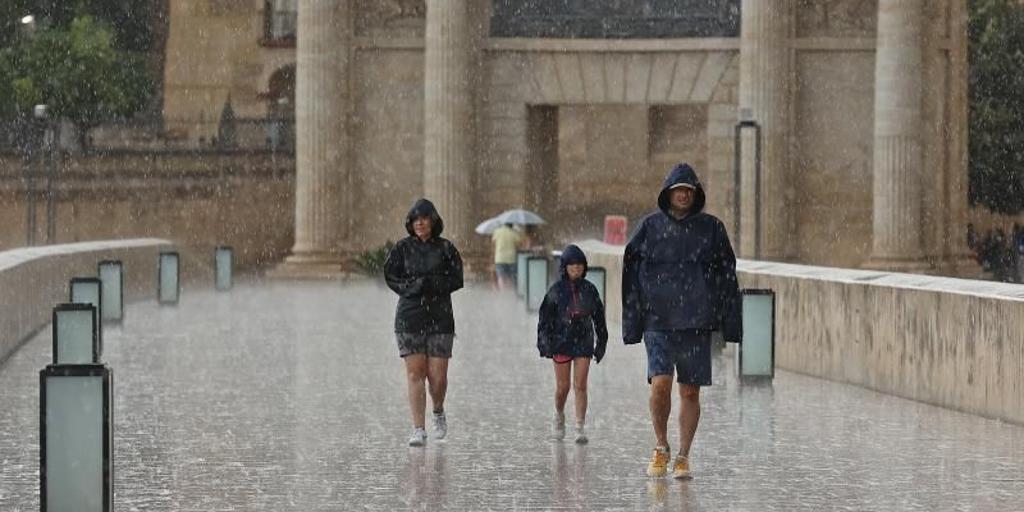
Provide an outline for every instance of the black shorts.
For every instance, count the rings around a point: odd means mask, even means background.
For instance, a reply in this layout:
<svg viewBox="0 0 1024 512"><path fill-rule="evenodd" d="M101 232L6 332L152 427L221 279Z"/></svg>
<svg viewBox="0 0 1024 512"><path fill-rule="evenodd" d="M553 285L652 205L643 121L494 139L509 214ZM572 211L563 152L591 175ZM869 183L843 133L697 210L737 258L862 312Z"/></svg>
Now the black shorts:
<svg viewBox="0 0 1024 512"><path fill-rule="evenodd" d="M644 342L646 348L648 363L648 383L655 376L676 374L678 383L702 386L709 386L712 382L712 365L710 332L684 331L645 331Z"/></svg>
<svg viewBox="0 0 1024 512"><path fill-rule="evenodd" d="M400 357L416 354L423 354L429 357L444 358L451 358L453 346L454 334L450 333L423 334L419 333L410 333L398 332L396 336Z"/></svg>

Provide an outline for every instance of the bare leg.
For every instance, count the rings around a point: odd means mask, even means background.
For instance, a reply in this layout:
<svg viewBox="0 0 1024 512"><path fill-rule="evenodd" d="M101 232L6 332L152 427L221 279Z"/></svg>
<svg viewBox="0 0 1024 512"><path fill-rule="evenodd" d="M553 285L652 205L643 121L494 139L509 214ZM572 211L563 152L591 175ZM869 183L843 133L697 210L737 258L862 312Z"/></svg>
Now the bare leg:
<svg viewBox="0 0 1024 512"><path fill-rule="evenodd" d="M446 395L447 385L447 375L449 358L429 357L426 360L426 376L428 381L430 394L433 406L433 412L438 413L444 411L444 403Z"/></svg>
<svg viewBox="0 0 1024 512"><path fill-rule="evenodd" d="M661 446L668 447L667 432L667 424L671 409L671 405L672 375L658 375L651 378L649 405L651 416L656 438L657 446Z"/></svg>
<svg viewBox="0 0 1024 512"><path fill-rule="evenodd" d="M556 412L560 415L564 414L564 408L570 388L570 381L571 365L564 363L553 363L555 375L555 406Z"/></svg>
<svg viewBox="0 0 1024 512"><path fill-rule="evenodd" d="M584 424L588 405L588 377L590 365L590 358L579 357L574 359L573 364L574 368L573 375L574 398L576 425L579 426Z"/></svg>
<svg viewBox="0 0 1024 512"><path fill-rule="evenodd" d="M679 389L681 400L681 408L679 416L680 434L680 454L688 458L692 442L695 436L701 412L699 399L700 387L695 385L680 384Z"/></svg>
<svg viewBox="0 0 1024 512"><path fill-rule="evenodd" d="M427 357L423 354L412 354L403 358L405 362L407 381L409 403L413 421L415 427L420 428L424 428L425 424L425 405L426 401L425 390L425 379L427 368Z"/></svg>

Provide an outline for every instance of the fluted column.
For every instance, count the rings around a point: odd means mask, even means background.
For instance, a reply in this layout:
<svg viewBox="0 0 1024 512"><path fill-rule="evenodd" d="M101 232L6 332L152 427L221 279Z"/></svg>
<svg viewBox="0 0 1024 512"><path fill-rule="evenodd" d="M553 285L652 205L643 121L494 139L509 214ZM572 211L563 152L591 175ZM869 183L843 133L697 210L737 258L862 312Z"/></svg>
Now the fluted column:
<svg viewBox="0 0 1024 512"><path fill-rule="evenodd" d="M925 267L922 240L922 87L923 63L922 58L923 0L879 0L875 79L873 186L873 239L872 254L866 266L896 270L919 270Z"/></svg>
<svg viewBox="0 0 1024 512"><path fill-rule="evenodd" d="M469 242L472 225L474 163L473 146L475 131L473 122L476 54L476 40L471 21L473 17L469 0L426 0L425 75L424 195L434 202L445 221L445 235L457 244Z"/></svg>
<svg viewBox="0 0 1024 512"><path fill-rule="evenodd" d="M760 210L755 206L756 182L752 130L745 130L741 179L741 212L740 255L750 258L754 257L755 224L760 217L760 259L785 260L791 257L794 244L790 237L792 231L789 210L785 207L787 194L791 194L789 174L789 108L791 99L792 61L789 43L793 25L792 0L742 0L739 103L742 117L748 117L760 125L762 133L762 155L760 185Z"/></svg>
<svg viewBox="0 0 1024 512"><path fill-rule="evenodd" d="M348 86L351 37L351 0L298 1L296 88L296 179L295 244L283 267L287 274L312 275L339 273L342 260L342 241L347 237L348 187L349 162L347 156L348 145L347 120L350 99Z"/></svg>

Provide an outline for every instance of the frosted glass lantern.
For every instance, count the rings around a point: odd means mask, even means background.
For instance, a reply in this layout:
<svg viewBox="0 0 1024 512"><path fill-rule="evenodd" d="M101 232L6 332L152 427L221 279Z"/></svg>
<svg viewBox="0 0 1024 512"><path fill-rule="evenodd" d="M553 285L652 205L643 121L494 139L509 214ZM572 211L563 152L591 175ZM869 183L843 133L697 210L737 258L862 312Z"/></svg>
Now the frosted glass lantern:
<svg viewBox="0 0 1024 512"><path fill-rule="evenodd" d="M101 302L103 306L101 310L101 321L108 321L119 322L123 320L124 312L123 302L124 280L123 266L120 260L105 260L98 263L98 275L102 283L101 292Z"/></svg>
<svg viewBox="0 0 1024 512"><path fill-rule="evenodd" d="M49 366L40 373L41 396L40 407L40 500L42 512L109 512L113 510L113 389L111 371L102 365L89 365Z"/></svg>
<svg viewBox="0 0 1024 512"><path fill-rule="evenodd" d="M228 246L220 246L215 249L214 265L215 271L215 290L222 291L230 290L233 285L233 249Z"/></svg>
<svg viewBox="0 0 1024 512"><path fill-rule="evenodd" d="M159 253L158 266L158 302L161 304L177 304L179 299L180 291L180 281L179 276L180 258L178 252L168 251Z"/></svg>
<svg viewBox="0 0 1024 512"><path fill-rule="evenodd" d="M775 293L769 289L743 289L742 294L742 320L743 336L742 343L736 344L736 364L739 377L743 380L773 379L774 375L775 319Z"/></svg>
<svg viewBox="0 0 1024 512"><path fill-rule="evenodd" d="M527 269L526 304L528 311L538 311L548 288L549 266L549 259L542 257L529 257L527 260Z"/></svg>
<svg viewBox="0 0 1024 512"><path fill-rule="evenodd" d="M101 350L99 342L97 312L96 308L91 304L68 303L59 305L52 309L52 360L54 365L71 364L91 364L99 362Z"/></svg>

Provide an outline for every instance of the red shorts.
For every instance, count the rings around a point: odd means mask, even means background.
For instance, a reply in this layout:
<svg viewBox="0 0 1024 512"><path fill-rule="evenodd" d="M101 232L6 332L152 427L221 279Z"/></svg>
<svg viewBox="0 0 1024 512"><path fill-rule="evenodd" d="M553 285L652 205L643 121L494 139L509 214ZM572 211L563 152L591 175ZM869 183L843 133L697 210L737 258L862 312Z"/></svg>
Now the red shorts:
<svg viewBox="0 0 1024 512"><path fill-rule="evenodd" d="M574 359L572 356L561 354L556 354L552 356L553 362L561 364L570 362Z"/></svg>

